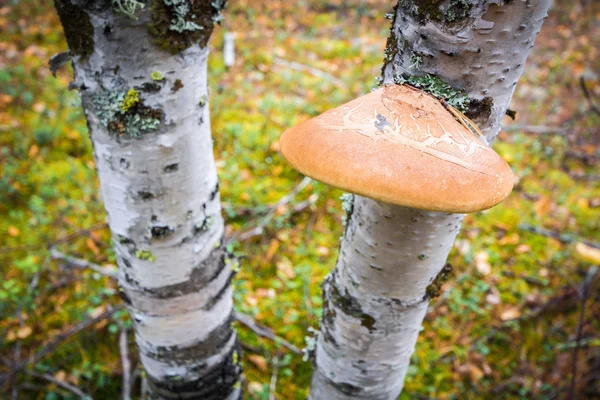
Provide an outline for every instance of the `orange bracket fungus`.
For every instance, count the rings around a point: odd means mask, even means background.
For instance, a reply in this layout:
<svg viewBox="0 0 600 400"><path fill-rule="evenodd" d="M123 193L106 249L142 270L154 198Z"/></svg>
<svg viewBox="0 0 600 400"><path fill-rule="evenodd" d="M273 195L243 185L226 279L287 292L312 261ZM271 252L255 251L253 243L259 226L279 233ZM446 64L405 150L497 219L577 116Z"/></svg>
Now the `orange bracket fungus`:
<svg viewBox="0 0 600 400"><path fill-rule="evenodd" d="M478 129L463 115L421 90L405 85L385 85L369 93L302 123L284 132L280 141L282 154L294 168L312 178L335 187L382 202L425 210L458 213L474 212L491 208L506 198L512 190L514 178L510 166L478 134Z"/></svg>

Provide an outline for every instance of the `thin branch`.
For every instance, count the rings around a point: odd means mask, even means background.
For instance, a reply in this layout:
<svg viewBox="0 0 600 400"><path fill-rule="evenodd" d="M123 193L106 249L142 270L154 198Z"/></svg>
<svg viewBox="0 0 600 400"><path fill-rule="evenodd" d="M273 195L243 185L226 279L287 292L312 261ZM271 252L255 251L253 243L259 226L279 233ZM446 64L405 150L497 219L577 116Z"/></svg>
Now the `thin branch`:
<svg viewBox="0 0 600 400"><path fill-rule="evenodd" d="M282 338L275 335L273 331L270 329L257 323L253 318L243 313L235 312L235 316L236 320L251 330L259 336L267 338L284 347L296 354L301 355L302 351L298 348L289 342Z"/></svg>
<svg viewBox="0 0 600 400"><path fill-rule="evenodd" d="M520 224L518 228L525 231L547 237L550 237L559 241L562 243L569 244L578 241L592 247L596 248L600 248L600 243L593 242L588 240L582 239L577 236L573 234L567 233L561 233L531 225L525 224Z"/></svg>
<svg viewBox="0 0 600 400"><path fill-rule="evenodd" d="M128 355L128 346L127 329L120 323L119 346L123 373L122 380L122 400L131 400L131 362Z"/></svg>
<svg viewBox="0 0 600 400"><path fill-rule="evenodd" d="M322 79L328 80L338 86L344 86L344 82L330 74L317 68L306 65L293 61L289 61L279 57L274 57L274 64L279 66L301 72L307 72L313 75Z"/></svg>
<svg viewBox="0 0 600 400"><path fill-rule="evenodd" d="M276 400L275 394L276 390L278 376L279 366L279 360L277 356L274 356L272 360L273 369L270 382L269 389L269 400Z"/></svg>
<svg viewBox="0 0 600 400"><path fill-rule="evenodd" d="M4 247L0 248L0 254L5 254L18 251L27 250L34 250L36 249L52 247L57 244L70 241L94 231L105 229L108 223L104 222L102 223L96 224L89 228L79 230L63 237L46 243L41 243L29 245L23 245L11 247Z"/></svg>
<svg viewBox="0 0 600 400"><path fill-rule="evenodd" d="M583 76L581 76L580 79L580 85L584 94L584 95L588 102L590 107L590 110L600 116L600 110L594 103L591 97L591 95L588 89L587 88L585 80Z"/></svg>
<svg viewBox="0 0 600 400"><path fill-rule="evenodd" d="M69 391L78 396L82 399L91 399L93 398L82 391L82 390L77 387L66 382L61 381L48 374L41 374L31 371L23 371L28 375L41 379L48 381L64 389Z"/></svg>
<svg viewBox="0 0 600 400"><path fill-rule="evenodd" d="M11 380L17 374L30 364L34 364L38 362L47 355L54 351L59 346L64 342L83 330L107 318L109 318L118 311L124 308L123 304L107 310L98 316L82 322L70 330L59 335L46 345L40 349L31 357L15 366L6 374L0 380L0 386Z"/></svg>
<svg viewBox="0 0 600 400"><path fill-rule="evenodd" d="M577 382L577 365L579 350L580 350L583 333L585 318L585 306L589 296L590 290L589 290L598 272L598 267L594 266L588 272L579 290L580 292L580 311L575 344L576 342L572 357L572 373L568 397L569 400L575 399Z"/></svg>
<svg viewBox="0 0 600 400"><path fill-rule="evenodd" d="M509 125L502 127L502 130L508 132L519 132L536 134L559 135L564 136L568 134L569 130L565 128L561 127L548 126L540 125L520 125Z"/></svg>
<svg viewBox="0 0 600 400"><path fill-rule="evenodd" d="M266 226L270 223L279 208L287 204L291 201L312 181L309 177L305 177L291 192L284 196L276 203L270 207L270 211L266 215L259 223L256 227L240 234L232 235L229 240L238 239L242 241L246 240L252 237L262 235ZM316 197L312 197L312 202L316 201Z"/></svg>
<svg viewBox="0 0 600 400"><path fill-rule="evenodd" d="M52 259L65 261L69 266L81 269L90 269L102 275L112 278L117 278L117 271L99 265L88 261L70 256L63 253L54 248L50 248L50 252Z"/></svg>

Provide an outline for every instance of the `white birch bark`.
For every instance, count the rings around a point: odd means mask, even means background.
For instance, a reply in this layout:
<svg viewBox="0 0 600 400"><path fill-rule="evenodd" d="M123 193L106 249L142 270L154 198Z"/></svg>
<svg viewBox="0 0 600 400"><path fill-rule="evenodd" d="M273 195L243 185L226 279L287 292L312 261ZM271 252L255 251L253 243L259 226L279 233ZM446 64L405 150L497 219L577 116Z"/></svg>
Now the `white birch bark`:
<svg viewBox="0 0 600 400"><path fill-rule="evenodd" d="M163 10L174 1L152 0L142 9L129 0L111 1L57 0L56 5L74 58L75 80L73 84L80 91L93 145L101 192L107 213L119 269L120 291L132 318L141 359L154 397L168 399L236 399L240 397L240 359L236 335L231 326L233 308L231 282L233 264L222 245L224 229L210 127L208 104L206 41L212 30L210 13L205 20L204 35L195 43L190 43L173 54L156 47L157 37L149 33L148 27L154 20L152 13L159 5ZM204 1L204 10L217 14L220 10L210 8L211 1ZM128 7L134 7L135 15L122 15ZM187 25L191 34L198 26ZM174 12L164 13L175 20Z"/></svg>
<svg viewBox="0 0 600 400"><path fill-rule="evenodd" d="M310 398L314 400L373 399L396 399L402 391L405 376L430 299L440 287L437 278L446 273L444 265L464 215L424 211L385 204L355 195L353 206L349 206L349 220L342 242L336 268L326 279L324 286L324 309L315 355L315 365ZM474 119L490 143L496 136L529 52L546 16L551 0L476 0L430 1L400 0L395 10L383 70L383 82L390 84L397 81L397 76L434 75L467 94L472 101L467 115Z"/></svg>

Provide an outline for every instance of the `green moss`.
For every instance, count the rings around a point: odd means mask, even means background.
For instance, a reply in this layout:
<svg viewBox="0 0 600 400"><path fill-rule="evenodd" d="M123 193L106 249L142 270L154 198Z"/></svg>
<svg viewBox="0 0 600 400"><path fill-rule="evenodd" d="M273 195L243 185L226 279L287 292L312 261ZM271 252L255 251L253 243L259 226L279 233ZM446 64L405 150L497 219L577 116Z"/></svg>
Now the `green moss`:
<svg viewBox="0 0 600 400"><path fill-rule="evenodd" d="M485 98L481 100L472 98L470 99L468 108L465 114L468 117L472 119L479 118L486 119L490 117L493 106L493 98L489 97L485 97Z"/></svg>
<svg viewBox="0 0 600 400"><path fill-rule="evenodd" d="M181 79L176 79L174 82L173 86L171 90L174 92L176 92L180 90L180 89L184 87L183 83L182 83Z"/></svg>
<svg viewBox="0 0 600 400"><path fill-rule="evenodd" d="M462 20L468 17L472 8L472 4L470 0L451 0L450 4L444 11L445 21L450 22L457 22Z"/></svg>
<svg viewBox="0 0 600 400"><path fill-rule="evenodd" d="M324 284L329 285L329 299L333 305L344 312L347 315L355 317L361 321L361 325L367 328L371 332L376 330L374 326L376 322L374 318L368 314L364 313L358 300L353 297L348 293L342 293L339 291L333 278L328 277L325 279L330 281Z"/></svg>
<svg viewBox="0 0 600 400"><path fill-rule="evenodd" d="M452 264L446 264L440 272L426 288L426 294L428 298L435 298L439 296L441 292L441 288L443 283L447 281L453 270Z"/></svg>
<svg viewBox="0 0 600 400"><path fill-rule="evenodd" d="M93 94L91 98L95 111L102 125L107 128L110 135L114 136L132 138L142 137L142 135L156 130L164 117L163 111L158 109L154 109L145 105L136 90L132 88L127 91L108 91L103 89Z"/></svg>
<svg viewBox="0 0 600 400"><path fill-rule="evenodd" d="M406 84L420 89L439 99L444 99L451 105L458 110L465 113L469 107L470 101L467 95L462 91L452 88L453 87L435 75L411 76L406 74L402 75L396 75L394 78L395 83L400 84Z"/></svg>
<svg viewBox="0 0 600 400"><path fill-rule="evenodd" d="M149 31L156 39L156 44L164 50L176 54L195 44L205 47L216 23L223 21L222 11L225 6L225 0L197 0L192 2L184 0L152 0L150 6L151 22L148 26Z"/></svg>
<svg viewBox="0 0 600 400"><path fill-rule="evenodd" d="M421 24L425 24L429 21L455 23L463 20L469 17L472 4L470 0L451 0L449 3L444 0L400 0L400 4L405 12L410 15Z"/></svg>
<svg viewBox="0 0 600 400"><path fill-rule="evenodd" d="M55 0L55 7L58 13L65 35L69 48L72 54L86 58L91 55L94 49L94 29L90 21L89 15L80 7L72 4L70 0Z"/></svg>

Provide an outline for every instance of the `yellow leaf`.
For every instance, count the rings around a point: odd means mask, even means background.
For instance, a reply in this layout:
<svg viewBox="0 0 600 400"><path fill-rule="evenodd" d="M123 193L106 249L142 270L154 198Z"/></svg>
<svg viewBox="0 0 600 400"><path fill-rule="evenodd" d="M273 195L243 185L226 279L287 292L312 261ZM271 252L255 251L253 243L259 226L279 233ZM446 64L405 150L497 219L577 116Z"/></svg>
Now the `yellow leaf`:
<svg viewBox="0 0 600 400"><path fill-rule="evenodd" d="M580 242L575 245L575 249L578 255L586 261L590 262L597 265L600 265L600 249L584 244Z"/></svg>

